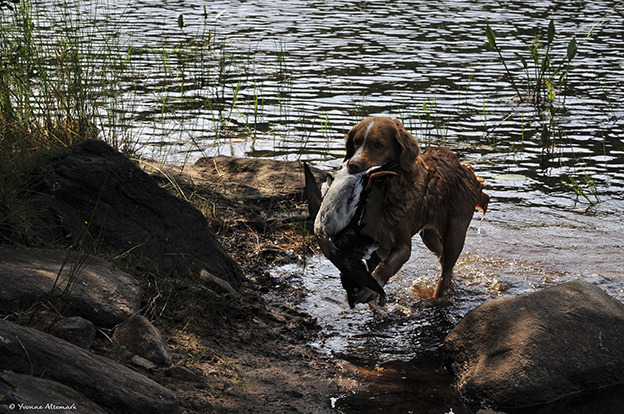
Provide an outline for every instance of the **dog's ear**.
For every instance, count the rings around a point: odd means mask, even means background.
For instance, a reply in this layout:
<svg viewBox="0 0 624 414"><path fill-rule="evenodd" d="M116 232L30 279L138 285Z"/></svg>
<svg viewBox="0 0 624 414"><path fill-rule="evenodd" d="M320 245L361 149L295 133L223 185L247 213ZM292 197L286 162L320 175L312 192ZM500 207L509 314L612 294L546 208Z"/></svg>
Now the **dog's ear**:
<svg viewBox="0 0 624 414"><path fill-rule="evenodd" d="M343 161L347 161L354 155L355 151L354 137L356 132L357 126L356 124L349 132L346 137L346 153L345 157Z"/></svg>
<svg viewBox="0 0 624 414"><path fill-rule="evenodd" d="M395 138L397 146L401 168L406 171L411 171L416 160L420 152L420 150L417 139L407 131L401 122L395 119L396 127L396 131Z"/></svg>

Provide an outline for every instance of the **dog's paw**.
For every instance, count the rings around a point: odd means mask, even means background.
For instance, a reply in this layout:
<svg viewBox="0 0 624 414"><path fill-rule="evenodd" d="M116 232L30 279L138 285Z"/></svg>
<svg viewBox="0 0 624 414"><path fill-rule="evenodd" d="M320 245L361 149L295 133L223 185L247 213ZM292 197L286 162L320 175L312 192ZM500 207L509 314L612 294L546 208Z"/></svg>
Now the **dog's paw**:
<svg viewBox="0 0 624 414"><path fill-rule="evenodd" d="M372 290L363 286L358 292L354 295L355 303L371 303L371 302L379 304L380 306L384 306L386 303L386 299L385 295L380 295Z"/></svg>

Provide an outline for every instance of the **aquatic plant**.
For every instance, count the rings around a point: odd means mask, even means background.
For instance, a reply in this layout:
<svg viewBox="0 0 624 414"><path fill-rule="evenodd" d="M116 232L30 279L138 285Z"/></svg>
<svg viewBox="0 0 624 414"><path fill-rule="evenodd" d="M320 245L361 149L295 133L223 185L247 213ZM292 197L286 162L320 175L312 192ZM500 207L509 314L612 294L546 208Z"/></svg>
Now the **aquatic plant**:
<svg viewBox="0 0 624 414"><path fill-rule="evenodd" d="M565 55L556 60L553 54L553 44L556 33L554 21L550 20L548 25L545 45L540 36L536 35L528 47L530 54L529 60L515 51L514 55L521 63L526 80L526 90L522 91L516 82L516 77L512 74L502 53L501 49L496 42L496 35L488 23L486 27L486 34L489 45L497 51L500 60L503 64L507 77L515 91L517 99L521 102L529 102L540 111L552 106L556 96L564 91L567 83L570 65L577 53L578 48L576 38L569 39Z"/></svg>
<svg viewBox="0 0 624 414"><path fill-rule="evenodd" d="M0 36L2 64L0 68L0 145L3 151L13 153L25 150L63 147L82 140L98 137L106 138L119 149L131 152L135 141L127 135L121 79L130 75L132 47L125 53L120 53L120 42L100 32L97 25L89 26L82 19L90 19L64 3L53 12L44 13L35 3L23 0L12 13L3 13L0 17ZM98 39L98 42L86 42L85 39ZM62 19L62 25L55 24Z"/></svg>
<svg viewBox="0 0 624 414"><path fill-rule="evenodd" d="M550 158L554 158L554 149L567 141L566 132L561 124L560 117L564 105L568 79L571 64L583 42L592 36L596 28L605 24L609 17L624 1L620 1L611 8L602 19L592 26L585 37L578 42L574 36L568 41L564 51L554 49L556 32L554 20L550 20L546 32L545 41L538 35L527 45L528 59L518 53L514 53L520 64L513 67L521 67L520 72L512 72L497 42L495 33L488 24L486 28L486 35L488 43L498 54L499 59L503 65L506 77L516 93L514 97L521 104L529 104L534 108L539 125L536 135L542 148ZM567 171L567 177L560 181L563 185L573 191L576 196L593 205L600 202L597 184L588 172L584 161L573 156L571 160L563 164ZM608 91L603 87L608 109L612 111L611 102ZM524 121L523 123L523 142L524 140Z"/></svg>
<svg viewBox="0 0 624 414"><path fill-rule="evenodd" d="M577 179L571 171L568 171L568 181L562 181L560 182L569 188L579 197L581 197L587 201L592 206L600 202L597 186L594 180L587 171L585 162L581 160L576 163L581 169L582 173L581 180Z"/></svg>
<svg viewBox="0 0 624 414"><path fill-rule="evenodd" d="M557 96L565 92L571 62L577 54L578 48L575 36L568 41L565 54L560 53L560 57L555 57L553 48L556 32L554 21L551 19L548 25L546 33L546 40L545 44L538 33L527 48L530 55L528 59L514 51L514 56L519 60L526 83L525 89L521 89L519 78L523 75L515 75L511 72L501 49L497 43L495 33L488 23L486 27L486 35L489 45L496 50L505 70L506 75L516 93L515 97L520 103L530 103L539 115L540 123L540 140L543 149L553 148L556 144L557 137L561 135L557 118L557 109L556 100Z"/></svg>

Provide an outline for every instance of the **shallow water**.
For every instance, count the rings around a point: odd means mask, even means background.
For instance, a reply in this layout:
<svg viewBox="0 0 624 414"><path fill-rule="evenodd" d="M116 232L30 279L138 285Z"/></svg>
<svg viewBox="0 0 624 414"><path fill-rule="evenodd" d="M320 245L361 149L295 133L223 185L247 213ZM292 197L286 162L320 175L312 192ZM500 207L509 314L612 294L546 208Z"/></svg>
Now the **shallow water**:
<svg viewBox="0 0 624 414"><path fill-rule="evenodd" d="M443 308L426 307L422 298L431 294L440 270L435 258L415 237L412 257L387 287L389 303L385 309L348 308L335 267L322 257L310 257L306 266L291 265L271 271L277 279L300 287L306 296L296 305L316 316L325 329L321 338L312 345L321 351L373 366L415 361L438 349L447 331L472 308L494 298L521 294L578 278L594 283L624 301L623 244L624 172L624 16L621 9L611 10L614 2L528 1L482 2L449 0L380 2L345 0L332 2L276 0L222 1L111 1L86 3L101 31L120 41L120 54L133 45L134 67L125 80L123 116L140 142L140 153L171 162L190 162L203 155L224 154L307 160L325 169L336 169L341 164L345 132L365 115L384 114L400 118L424 147L442 145L452 148L484 178L486 191L493 197L483 222L476 215L456 269L452 304ZM572 36L579 40L579 53L572 63L567 89L555 100L559 135L553 148L544 149L540 143L541 125L531 105L518 102L495 51L486 45L485 26L490 23L519 83L524 81L514 51L528 58L527 46L538 33L544 38L551 17L557 28L552 59L561 59ZM221 56L227 63L219 85L211 87ZM575 178L594 206L565 185ZM222 114L207 104L208 97L223 103ZM219 48L200 43L208 31ZM231 118L222 134L220 116ZM237 108L227 111L237 89ZM178 28L179 15L184 14L186 27ZM157 51L164 51L169 60L164 64ZM374 402L383 408L382 395Z"/></svg>
<svg viewBox="0 0 624 414"><path fill-rule="evenodd" d="M450 328L470 310L483 302L500 297L522 294L580 278L599 286L620 300L624 302L624 269L622 265L622 250L624 246L621 236L624 226L621 220L612 216L592 217L601 223L599 228L575 212L555 211L545 208L492 205L482 222L477 216L469 230L464 251L455 268L453 293L450 306L441 308L427 307L425 299L431 296L440 272L440 267L434 255L426 249L417 236L413 240L413 252L411 258L387 286L388 304L384 309L372 309L360 304L354 311L348 308L336 269L323 257L311 257L306 266L290 265L274 270L274 276L282 278L291 278L290 283L300 284L308 294L299 306L317 317L326 328L326 335L313 345L328 353L368 355L379 361L413 359L426 350L437 347ZM373 341L374 346L366 346Z"/></svg>
<svg viewBox="0 0 624 414"><path fill-rule="evenodd" d="M442 307L430 307L426 301L433 293L440 271L435 255L427 250L417 236L413 240L413 256L386 287L389 303L382 308L357 305L356 309L349 309L336 268L323 257L313 256L306 265L289 265L276 269L272 273L280 282L298 286L305 294L297 306L315 316L324 328L321 337L311 345L319 351L349 360L358 365L372 390L357 396L344 395L336 401L343 412L350 413L366 408L370 412L435 412L446 413L452 410L455 414L470 412L452 390L452 378L444 371L439 347L450 330L468 311L489 300L523 294L580 278L600 287L624 302L624 271L622 257L624 225L619 217L610 214L587 217L575 211L556 210L546 207L527 207L508 204L492 204L483 221L475 217L467 235L466 247L456 266L450 305ZM559 411L553 409L552 413L565 413L569 406ZM432 411L423 411L423 405Z"/></svg>

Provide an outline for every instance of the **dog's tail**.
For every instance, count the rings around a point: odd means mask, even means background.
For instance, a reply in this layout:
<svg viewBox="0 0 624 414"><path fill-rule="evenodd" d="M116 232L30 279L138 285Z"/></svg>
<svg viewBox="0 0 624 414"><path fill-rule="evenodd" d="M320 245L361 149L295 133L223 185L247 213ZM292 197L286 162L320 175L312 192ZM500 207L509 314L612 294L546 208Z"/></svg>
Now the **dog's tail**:
<svg viewBox="0 0 624 414"><path fill-rule="evenodd" d="M321 203L322 199L321 191L315 178L306 162L303 162L304 173L305 179L305 197L308 203L308 209L312 222L314 222L320 208Z"/></svg>
<svg viewBox="0 0 624 414"><path fill-rule="evenodd" d="M486 213L488 205L489 205L490 196L486 193L485 192L481 192L479 201L476 207L476 209L481 210L483 214L482 213L482 217L484 217Z"/></svg>
<svg viewBox="0 0 624 414"><path fill-rule="evenodd" d="M490 196L486 193L483 190L484 179L482 177L476 176L478 181L479 181L480 185L476 209L481 210L483 214L482 218L485 216L490 199Z"/></svg>

